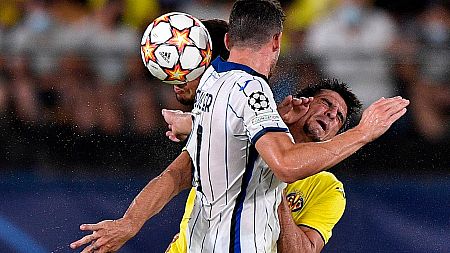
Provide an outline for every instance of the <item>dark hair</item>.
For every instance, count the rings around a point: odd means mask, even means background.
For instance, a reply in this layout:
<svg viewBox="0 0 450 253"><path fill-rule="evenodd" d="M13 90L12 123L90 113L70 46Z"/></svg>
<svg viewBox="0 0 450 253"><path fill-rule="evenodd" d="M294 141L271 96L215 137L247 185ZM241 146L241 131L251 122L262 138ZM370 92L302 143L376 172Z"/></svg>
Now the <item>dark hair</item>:
<svg viewBox="0 0 450 253"><path fill-rule="evenodd" d="M272 36L281 33L285 16L279 2L274 0L238 0L233 5L229 20L229 47L238 46L244 46L244 45L257 47L269 41Z"/></svg>
<svg viewBox="0 0 450 253"><path fill-rule="evenodd" d="M229 26L227 22L223 20L217 19L212 19L208 20L203 20L201 21L204 25L208 31L210 35L212 43L212 59L214 59L220 55L224 60L227 60L229 56L229 52L225 45L224 40L225 35L228 31Z"/></svg>
<svg viewBox="0 0 450 253"><path fill-rule="evenodd" d="M347 117L344 123L339 132L342 132L354 126L361 110L362 106L361 102L356 96L350 89L346 83L340 82L336 79L321 79L318 83L312 84L305 88L300 90L296 95L296 97L313 97L319 93L324 90L330 90L335 92L339 94L344 100L347 106Z"/></svg>

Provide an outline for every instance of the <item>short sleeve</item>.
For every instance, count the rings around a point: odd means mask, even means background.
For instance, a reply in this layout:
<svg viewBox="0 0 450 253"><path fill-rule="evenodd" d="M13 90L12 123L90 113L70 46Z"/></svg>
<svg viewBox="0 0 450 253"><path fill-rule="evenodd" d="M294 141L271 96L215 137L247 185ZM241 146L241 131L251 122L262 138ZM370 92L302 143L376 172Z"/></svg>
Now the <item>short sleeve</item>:
<svg viewBox="0 0 450 253"><path fill-rule="evenodd" d="M300 226L305 226L316 230L322 236L325 245L332 236L332 230L336 224L341 218L344 212L346 204L345 194L343 184L332 174L328 172L320 172L320 173L288 185L286 189L286 195L291 207L292 215L295 223Z"/></svg>
<svg viewBox="0 0 450 253"><path fill-rule="evenodd" d="M233 89L228 106L236 116L235 119L243 121L245 133L254 145L259 138L268 132L290 132L278 113L273 94L268 84L264 79L257 77L251 77L248 79L242 78L238 81Z"/></svg>

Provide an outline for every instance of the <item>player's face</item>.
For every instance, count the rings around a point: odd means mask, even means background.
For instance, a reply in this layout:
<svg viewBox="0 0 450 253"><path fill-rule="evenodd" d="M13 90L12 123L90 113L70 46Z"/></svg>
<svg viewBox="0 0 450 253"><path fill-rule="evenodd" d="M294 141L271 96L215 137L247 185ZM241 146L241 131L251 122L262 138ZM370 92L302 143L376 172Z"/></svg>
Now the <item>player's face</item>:
<svg viewBox="0 0 450 253"><path fill-rule="evenodd" d="M195 100L196 89L197 89L200 79L200 76L199 78L181 85L174 85L174 90L176 97L176 98L181 104L186 105L193 105Z"/></svg>
<svg viewBox="0 0 450 253"><path fill-rule="evenodd" d="M272 40L274 51L271 61L268 77L271 77L273 73L278 60L280 54L281 44L282 33L276 35Z"/></svg>
<svg viewBox="0 0 450 253"><path fill-rule="evenodd" d="M315 96L304 118L303 131L310 141L324 141L330 139L336 135L345 122L347 115L347 106L343 98L336 92L329 90L323 90Z"/></svg>

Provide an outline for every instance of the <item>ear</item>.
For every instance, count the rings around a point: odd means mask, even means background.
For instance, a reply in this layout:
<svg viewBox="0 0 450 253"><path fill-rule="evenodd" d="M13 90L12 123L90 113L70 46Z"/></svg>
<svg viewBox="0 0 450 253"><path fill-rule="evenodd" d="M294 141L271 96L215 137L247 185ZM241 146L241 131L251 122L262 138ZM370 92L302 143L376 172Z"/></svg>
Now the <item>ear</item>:
<svg viewBox="0 0 450 253"><path fill-rule="evenodd" d="M229 35L227 32L224 37L224 43L227 50L230 51L230 47L229 42L230 44L229 39Z"/></svg>
<svg viewBox="0 0 450 253"><path fill-rule="evenodd" d="M280 33L273 35L272 42L272 47L273 51L279 51L281 47L281 43L282 33L281 31Z"/></svg>

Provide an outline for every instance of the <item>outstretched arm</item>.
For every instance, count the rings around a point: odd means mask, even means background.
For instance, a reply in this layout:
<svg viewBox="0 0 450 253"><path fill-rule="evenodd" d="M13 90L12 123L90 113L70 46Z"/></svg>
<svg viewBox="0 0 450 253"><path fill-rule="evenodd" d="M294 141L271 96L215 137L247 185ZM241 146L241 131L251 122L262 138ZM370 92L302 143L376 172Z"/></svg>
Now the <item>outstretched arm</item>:
<svg viewBox="0 0 450 253"><path fill-rule="evenodd" d="M366 144L376 139L388 130L393 123L406 113L406 107L410 101L398 97L387 99L383 98L375 102L364 111L360 123L356 127L341 134L328 141L323 142L303 143L294 144L286 133L270 132L263 135L256 143L256 148L261 156L266 162L280 180L289 183L305 178L318 172L331 167L348 157Z"/></svg>
<svg viewBox="0 0 450 253"><path fill-rule="evenodd" d="M115 252L121 248L129 239L135 236L147 220L156 214L175 196L183 190L191 187L191 174L192 164L189 154L184 150L160 175L149 182L135 198L122 218L115 220L107 220L94 224L82 224L79 229L86 231L92 231L92 233L70 244L70 247L74 249L86 244L91 243L81 253L91 252L93 249L97 252Z"/></svg>
<svg viewBox="0 0 450 253"><path fill-rule="evenodd" d="M191 132L192 126L192 113L187 112L183 112L179 110L173 110L163 109L162 112L164 119L168 125L168 131L166 131L166 136L171 140L175 142L179 142L185 140ZM301 118L306 112L310 104L313 100L313 97L305 98L295 98L291 95L289 95L278 105L277 109L284 122L289 125L295 122Z"/></svg>

